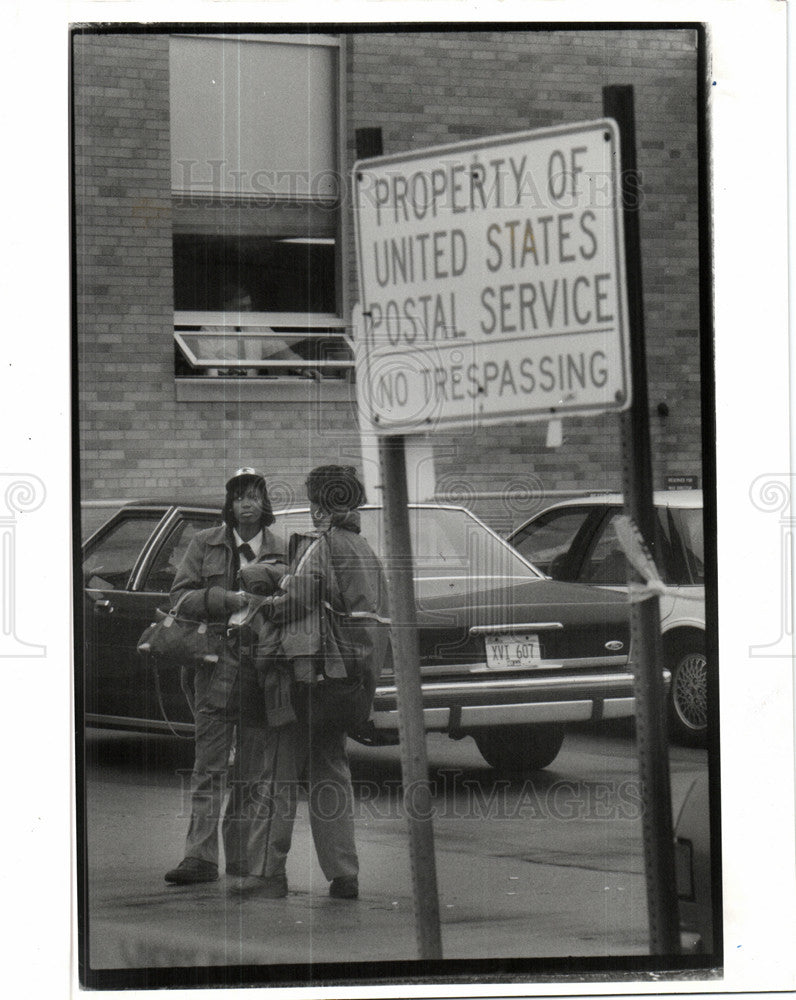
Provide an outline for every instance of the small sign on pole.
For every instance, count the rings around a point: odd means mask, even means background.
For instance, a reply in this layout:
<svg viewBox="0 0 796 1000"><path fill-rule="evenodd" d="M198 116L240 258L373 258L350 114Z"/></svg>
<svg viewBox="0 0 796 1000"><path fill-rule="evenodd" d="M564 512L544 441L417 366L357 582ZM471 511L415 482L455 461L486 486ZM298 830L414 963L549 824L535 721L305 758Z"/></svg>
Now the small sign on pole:
<svg viewBox="0 0 796 1000"><path fill-rule="evenodd" d="M362 411L378 434L404 434L626 409L631 395L622 216L617 171L618 133L609 119L503 136L360 161L354 167L356 235L366 339L358 352L357 382Z"/></svg>
<svg viewBox="0 0 796 1000"><path fill-rule="evenodd" d="M665 486L666 490L690 490L699 488L699 477L695 475L667 475L665 479Z"/></svg>

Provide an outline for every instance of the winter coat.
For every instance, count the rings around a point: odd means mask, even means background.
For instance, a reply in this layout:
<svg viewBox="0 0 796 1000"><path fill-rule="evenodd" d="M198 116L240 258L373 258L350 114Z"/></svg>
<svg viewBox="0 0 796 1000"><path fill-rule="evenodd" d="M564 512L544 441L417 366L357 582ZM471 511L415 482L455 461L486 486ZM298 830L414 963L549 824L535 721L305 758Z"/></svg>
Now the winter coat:
<svg viewBox="0 0 796 1000"><path fill-rule="evenodd" d="M198 531L191 541L175 577L171 592L172 607L187 592L181 611L185 617L219 623L226 622L229 614L225 607L225 591L240 589L239 583L238 560L231 530L223 525ZM283 542L271 531L264 527L261 549L253 565L264 569L273 576L274 586L287 569Z"/></svg>
<svg viewBox="0 0 796 1000"><path fill-rule="evenodd" d="M239 563L231 530L223 525L197 532L191 541L176 574L170 596L173 607L182 596L186 595L180 609L182 615L195 620L203 620L218 624L226 624L230 614L225 607L225 591L240 589ZM274 533L264 527L261 548L255 561L245 568L251 577L259 575L262 588L273 590L286 569L284 545ZM207 702L214 707L222 709L226 707L239 670L238 652L228 640L213 672L206 694Z"/></svg>
<svg viewBox="0 0 796 1000"><path fill-rule="evenodd" d="M366 685L373 689L381 671L389 640L387 587L380 561L361 532L359 512L353 511L333 516L327 530L291 536L288 550L290 565L278 592L264 602L263 611L269 622L275 624L279 629L265 627L260 633L261 647L266 648L278 640L280 653L290 660L321 656L324 676L331 678L347 677L345 654L338 649L323 620L327 610L357 621L357 643L366 647L361 662L364 667Z"/></svg>

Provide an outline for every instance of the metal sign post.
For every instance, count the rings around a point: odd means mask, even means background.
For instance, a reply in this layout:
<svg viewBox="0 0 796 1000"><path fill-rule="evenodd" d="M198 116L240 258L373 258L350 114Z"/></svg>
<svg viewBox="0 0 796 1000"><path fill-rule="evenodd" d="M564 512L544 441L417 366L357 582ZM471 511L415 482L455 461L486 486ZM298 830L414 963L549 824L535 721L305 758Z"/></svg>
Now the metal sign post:
<svg viewBox="0 0 796 1000"><path fill-rule="evenodd" d="M420 672L420 662L413 575L413 562L409 521L404 439L399 436L381 440L380 447L384 493L386 544L390 569L390 590L393 656L398 694L400 751L401 755L404 805L408 823L418 951L422 959L441 959L442 951L433 828L433 807L428 778L428 767Z"/></svg>
<svg viewBox="0 0 796 1000"><path fill-rule="evenodd" d="M632 104L632 88L612 87L604 90L605 119L384 156L376 130L357 132L359 158L353 179L359 283L366 333L357 353L357 393L362 418L380 438L389 558L393 567L393 614L401 623L395 645L405 791L428 782L408 520L403 435L445 430L613 411L622 414L625 493L631 515L649 545L654 538L640 262ZM657 597L634 602L631 620L640 753L651 948L655 954L676 954L678 946L671 810ZM432 955L439 941L431 824L409 809L419 940L422 954Z"/></svg>
<svg viewBox="0 0 796 1000"><path fill-rule="evenodd" d="M442 959L442 949L433 832L433 806L430 793L421 685L419 643L417 629L404 440L403 435L380 439L379 447L382 476L387 558L389 569L393 656L398 696L399 730L404 802L409 832L416 937L420 959ZM356 132L357 156L379 155L382 150L381 129L361 129Z"/></svg>
<svg viewBox="0 0 796 1000"><path fill-rule="evenodd" d="M648 596L631 604L631 645L633 661L640 776L643 808L643 831L651 953L658 955L678 955L679 940L669 765L666 726L666 706L662 678L662 651L658 597ZM619 127L622 175L622 202L624 209L624 237L627 266L627 292L630 332L633 403L622 416L623 478L625 505L650 550L655 538L655 516L652 499L652 481L638 210L640 189L636 161L633 86L611 86L603 88L603 109L606 116L614 119Z"/></svg>

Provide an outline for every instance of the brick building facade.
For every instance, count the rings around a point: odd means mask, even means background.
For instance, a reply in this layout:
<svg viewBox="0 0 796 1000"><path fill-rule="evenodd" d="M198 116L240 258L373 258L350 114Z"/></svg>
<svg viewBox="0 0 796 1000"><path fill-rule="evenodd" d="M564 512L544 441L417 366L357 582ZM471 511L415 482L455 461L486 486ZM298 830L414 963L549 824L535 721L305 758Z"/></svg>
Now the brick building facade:
<svg viewBox="0 0 796 1000"><path fill-rule="evenodd" d="M266 468L277 502L300 498L303 476L314 464L342 460L359 463L359 441L350 380L224 380L214 385L175 377L173 246L174 218L169 37L161 34L77 34L73 38L75 254L81 492L84 499L187 495L213 499L225 472L250 461ZM629 30L460 31L352 33L335 40L339 83L337 115L340 172L347 182L355 156L356 129L381 126L385 153L601 117L603 85L621 83L634 85L638 156L644 191L641 226L653 465L656 488L672 473L701 477L701 414L697 77L697 33L691 29ZM438 434L433 439L437 490L449 495L509 493L504 509L489 512L495 522L523 515L524 492L610 488L620 485L621 457L616 416L564 420L564 444L547 449L544 423L492 427L470 435ZM357 295L351 198L340 198L338 313L345 324Z"/></svg>

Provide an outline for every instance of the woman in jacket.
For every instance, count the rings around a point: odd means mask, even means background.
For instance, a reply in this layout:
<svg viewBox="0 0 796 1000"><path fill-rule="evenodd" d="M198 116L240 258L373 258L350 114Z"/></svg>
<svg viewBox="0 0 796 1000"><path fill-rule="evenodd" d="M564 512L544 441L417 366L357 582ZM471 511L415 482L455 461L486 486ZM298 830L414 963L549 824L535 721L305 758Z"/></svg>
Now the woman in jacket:
<svg viewBox="0 0 796 1000"><path fill-rule="evenodd" d="M286 860L290 847L300 781L307 779L311 830L318 858L332 897L350 899L358 898L358 858L354 840L353 797L344 723L339 719L320 719L314 710L325 688L362 677L367 713L388 645L387 592L381 563L361 533L358 509L365 501L364 490L352 467L331 465L314 469L305 480L315 532L291 537L289 569L277 593L265 600L261 609L269 622L277 624L281 647L266 672L266 681L289 663L293 710L269 713L264 776L260 786L258 815L253 825L250 853L252 875L234 888L238 893L277 898L287 896ZM325 604L357 621L361 655L355 665L324 637Z"/></svg>
<svg viewBox="0 0 796 1000"><path fill-rule="evenodd" d="M231 776L231 791L223 819L222 830L227 875L242 877L248 874L247 848L253 811L250 803L253 785L260 776L265 743L264 719L260 707L262 696L253 666L249 630L229 628L231 618L244 616L250 600L240 587L240 572L245 568L249 578L257 578L260 593L272 591L286 570L283 544L269 528L274 519L264 478L252 468L242 468L227 482L223 525L196 532L177 572L171 593L172 607L183 597L179 613L195 620L205 620L227 632L217 663L183 671L183 686L195 718L195 759L191 782L191 814L183 861L165 875L166 882L182 885L215 881L218 877L218 828L226 787L227 767L233 743L236 747Z"/></svg>

